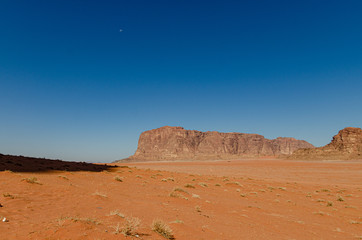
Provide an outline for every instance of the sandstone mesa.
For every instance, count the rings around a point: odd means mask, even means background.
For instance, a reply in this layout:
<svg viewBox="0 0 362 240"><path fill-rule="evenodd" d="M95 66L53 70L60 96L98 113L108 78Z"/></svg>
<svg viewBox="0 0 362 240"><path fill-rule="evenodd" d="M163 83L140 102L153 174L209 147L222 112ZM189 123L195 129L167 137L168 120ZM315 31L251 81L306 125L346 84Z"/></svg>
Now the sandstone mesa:
<svg viewBox="0 0 362 240"><path fill-rule="evenodd" d="M126 160L140 161L147 160L153 161L166 160L206 160L229 159L236 159L246 157L275 156L284 155L289 155L299 148L314 148L313 145L305 141L287 137L279 137L275 139L266 139L263 135L240 133L224 133L213 131L202 132L195 130L187 130L181 127L174 127L167 126L143 132L139 138L138 147L134 155Z"/></svg>

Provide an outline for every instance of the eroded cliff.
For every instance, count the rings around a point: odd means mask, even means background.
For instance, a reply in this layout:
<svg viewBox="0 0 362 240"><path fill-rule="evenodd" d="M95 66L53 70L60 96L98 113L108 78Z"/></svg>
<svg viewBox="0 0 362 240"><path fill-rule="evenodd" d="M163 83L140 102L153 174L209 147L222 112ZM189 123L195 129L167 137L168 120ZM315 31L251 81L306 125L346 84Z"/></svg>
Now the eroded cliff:
<svg viewBox="0 0 362 240"><path fill-rule="evenodd" d="M167 126L143 132L140 136L137 149L134 155L129 158L131 160L202 160L228 159L235 159L245 157L268 156L289 155L299 148L313 148L314 146L306 141L280 137L272 140L264 138L262 135L255 134L235 133L224 133L212 131L204 132L193 130L186 130L181 127L172 127Z"/></svg>
<svg viewBox="0 0 362 240"><path fill-rule="evenodd" d="M362 129L352 127L348 127L340 130L338 134L334 136L331 142L325 146L311 149L300 149L294 152L289 158L294 159L303 159L326 160L343 160L358 159L362 159Z"/></svg>

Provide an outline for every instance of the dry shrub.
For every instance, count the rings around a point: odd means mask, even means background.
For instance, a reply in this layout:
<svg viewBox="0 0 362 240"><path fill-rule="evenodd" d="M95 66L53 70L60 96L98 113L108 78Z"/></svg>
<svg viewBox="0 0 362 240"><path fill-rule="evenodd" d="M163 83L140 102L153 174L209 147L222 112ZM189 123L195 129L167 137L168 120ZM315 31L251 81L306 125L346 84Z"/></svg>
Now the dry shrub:
<svg viewBox="0 0 362 240"><path fill-rule="evenodd" d="M138 233L136 232L139 227L140 223L140 219L133 217L127 217L123 226L122 225L121 233L125 235L126 236L134 236Z"/></svg>
<svg viewBox="0 0 362 240"><path fill-rule="evenodd" d="M153 221L152 226L151 226L153 231L161 235L162 236L167 239L174 239L173 232L172 234L172 229L165 223L161 220L157 219Z"/></svg>
<svg viewBox="0 0 362 240"><path fill-rule="evenodd" d="M36 177L32 177L30 178L25 178L21 180L24 181L28 183L35 184L43 185L40 183L39 183L37 178Z"/></svg>
<svg viewBox="0 0 362 240"><path fill-rule="evenodd" d="M122 177L116 176L114 179L117 181L122 182L123 182L123 181Z"/></svg>

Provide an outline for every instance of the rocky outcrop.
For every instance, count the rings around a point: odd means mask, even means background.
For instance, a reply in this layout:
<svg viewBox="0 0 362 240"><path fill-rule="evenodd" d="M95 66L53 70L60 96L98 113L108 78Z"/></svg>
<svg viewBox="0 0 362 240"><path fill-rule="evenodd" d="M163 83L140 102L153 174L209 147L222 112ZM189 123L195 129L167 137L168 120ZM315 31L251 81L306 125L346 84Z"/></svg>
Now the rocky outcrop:
<svg viewBox="0 0 362 240"><path fill-rule="evenodd" d="M358 159L362 159L362 129L358 128L348 127L340 130L338 134L334 136L331 142L327 145L322 147L310 149L300 149L294 152L290 157L292 159L307 159L323 160L321 159L330 160L343 160Z"/></svg>
<svg viewBox="0 0 362 240"><path fill-rule="evenodd" d="M262 135L255 134L235 133L222 133L214 131L203 132L194 130L186 130L181 127L172 127L166 126L159 128L143 132L140 136L137 149L134 155L129 158L129 160L188 160L235 159L245 157L268 156L289 155L299 148L313 148L313 145L305 141L292 138L284 138L280 137L272 140L264 138Z"/></svg>

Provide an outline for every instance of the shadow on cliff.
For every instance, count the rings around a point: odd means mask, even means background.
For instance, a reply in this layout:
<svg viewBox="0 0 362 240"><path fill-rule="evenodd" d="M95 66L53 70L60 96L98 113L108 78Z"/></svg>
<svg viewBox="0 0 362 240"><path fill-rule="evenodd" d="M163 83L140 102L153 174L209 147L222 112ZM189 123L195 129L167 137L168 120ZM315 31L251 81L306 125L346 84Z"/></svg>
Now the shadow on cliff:
<svg viewBox="0 0 362 240"><path fill-rule="evenodd" d="M59 160L53 160L42 158L37 158L20 156L6 155L0 154L0 171L10 170L14 172L37 172L60 171L83 171L100 172L105 170L110 171L118 166L113 165L99 164L95 164L83 162L71 162Z"/></svg>

